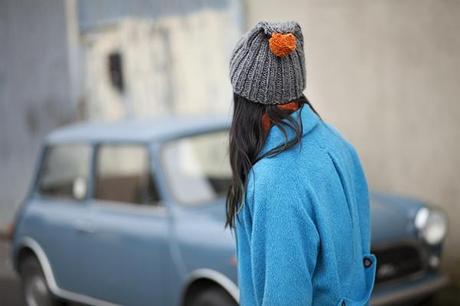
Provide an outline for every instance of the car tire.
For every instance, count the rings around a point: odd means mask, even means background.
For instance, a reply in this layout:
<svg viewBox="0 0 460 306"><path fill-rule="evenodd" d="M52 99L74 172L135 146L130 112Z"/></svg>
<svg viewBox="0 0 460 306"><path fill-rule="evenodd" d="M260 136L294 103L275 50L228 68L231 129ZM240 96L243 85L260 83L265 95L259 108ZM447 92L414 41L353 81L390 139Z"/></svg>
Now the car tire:
<svg viewBox="0 0 460 306"><path fill-rule="evenodd" d="M23 296L27 306L65 306L67 303L56 298L50 291L40 264L34 256L28 256L20 262L19 270L22 286Z"/></svg>
<svg viewBox="0 0 460 306"><path fill-rule="evenodd" d="M224 289L217 287L210 288L201 290L194 295L190 303L187 303L188 306L239 306L236 302Z"/></svg>

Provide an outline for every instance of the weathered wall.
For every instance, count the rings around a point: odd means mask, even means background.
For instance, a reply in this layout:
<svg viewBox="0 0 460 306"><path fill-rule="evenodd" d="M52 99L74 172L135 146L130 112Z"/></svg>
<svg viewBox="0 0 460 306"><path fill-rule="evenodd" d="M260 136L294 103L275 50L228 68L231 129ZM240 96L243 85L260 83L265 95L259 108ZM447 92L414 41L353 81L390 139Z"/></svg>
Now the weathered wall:
<svg viewBox="0 0 460 306"><path fill-rule="evenodd" d="M452 266L460 265L460 137L460 1L403 0L387 1L296 0L283 2L270 0L247 0L249 27L261 19L276 20L294 19L300 22L304 31L307 66L307 94L324 118L338 127L356 146L360 153L371 184L374 189L423 198L447 210L451 222L448 239L447 262Z"/></svg>
<svg viewBox="0 0 460 306"><path fill-rule="evenodd" d="M227 113L230 108L231 87L228 81L228 58L233 44L239 36L241 30L232 15L232 10L218 10L202 9L183 15L160 16L154 19L142 18L124 18L108 25L100 26L84 31L81 36L84 68L82 99L85 111L84 117L88 119L119 119L127 114L135 117L144 117L172 113ZM114 52L118 52L123 58L123 77L125 85L125 92L120 92L111 84L108 72L108 57Z"/></svg>
<svg viewBox="0 0 460 306"><path fill-rule="evenodd" d="M66 13L66 2L61 0L44 0L40 1L28 0L1 0L0 5L0 227L3 228L11 219L18 205L24 197L28 186L41 141L46 133L53 128L69 121L72 116L73 106L70 95L71 89L69 85L68 44Z"/></svg>

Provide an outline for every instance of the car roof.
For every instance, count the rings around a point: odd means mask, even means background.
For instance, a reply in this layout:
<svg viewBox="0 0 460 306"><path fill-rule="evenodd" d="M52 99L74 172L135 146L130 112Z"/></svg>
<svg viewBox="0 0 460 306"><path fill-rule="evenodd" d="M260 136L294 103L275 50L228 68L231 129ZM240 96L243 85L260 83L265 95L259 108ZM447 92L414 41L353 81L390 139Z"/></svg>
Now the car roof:
<svg viewBox="0 0 460 306"><path fill-rule="evenodd" d="M165 116L142 119L132 119L110 122L85 122L66 126L55 130L48 135L46 139L46 143L87 142L108 142L115 141L138 142L145 142L160 141L179 137L196 133L204 132L208 130L212 130L228 128L230 124L230 117L223 115L183 115L179 116Z"/></svg>

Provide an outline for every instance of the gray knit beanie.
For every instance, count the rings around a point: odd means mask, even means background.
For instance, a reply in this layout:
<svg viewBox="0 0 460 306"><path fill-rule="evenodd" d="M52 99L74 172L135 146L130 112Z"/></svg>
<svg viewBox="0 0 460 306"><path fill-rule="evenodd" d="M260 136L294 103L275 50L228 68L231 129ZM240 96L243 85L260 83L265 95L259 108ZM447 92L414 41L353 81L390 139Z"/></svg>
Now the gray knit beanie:
<svg viewBox="0 0 460 306"><path fill-rule="evenodd" d="M260 22L240 39L232 53L230 61L230 79L235 93L251 101L266 104L282 104L299 98L305 88L306 81L305 64L303 45L303 37L300 26L297 22L291 21L287 22Z"/></svg>

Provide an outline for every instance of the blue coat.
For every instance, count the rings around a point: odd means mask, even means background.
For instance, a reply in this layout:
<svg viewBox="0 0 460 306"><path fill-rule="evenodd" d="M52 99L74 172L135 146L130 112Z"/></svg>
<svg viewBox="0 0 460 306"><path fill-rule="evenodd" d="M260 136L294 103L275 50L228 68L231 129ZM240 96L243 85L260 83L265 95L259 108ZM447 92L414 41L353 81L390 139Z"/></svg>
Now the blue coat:
<svg viewBox="0 0 460 306"><path fill-rule="evenodd" d="M347 141L329 124L319 119L309 106L305 106L289 115L297 119L301 114L303 124L302 139L300 144L274 157L266 157L254 164L248 176L247 192L243 204L238 213L235 227L238 279L241 306L289 306L314 305L320 306L367 305L373 288L376 268L376 257L370 251L370 224L368 186L358 155L352 145ZM272 126L261 154L286 141L283 134L277 126ZM289 139L295 134L288 128Z"/></svg>

